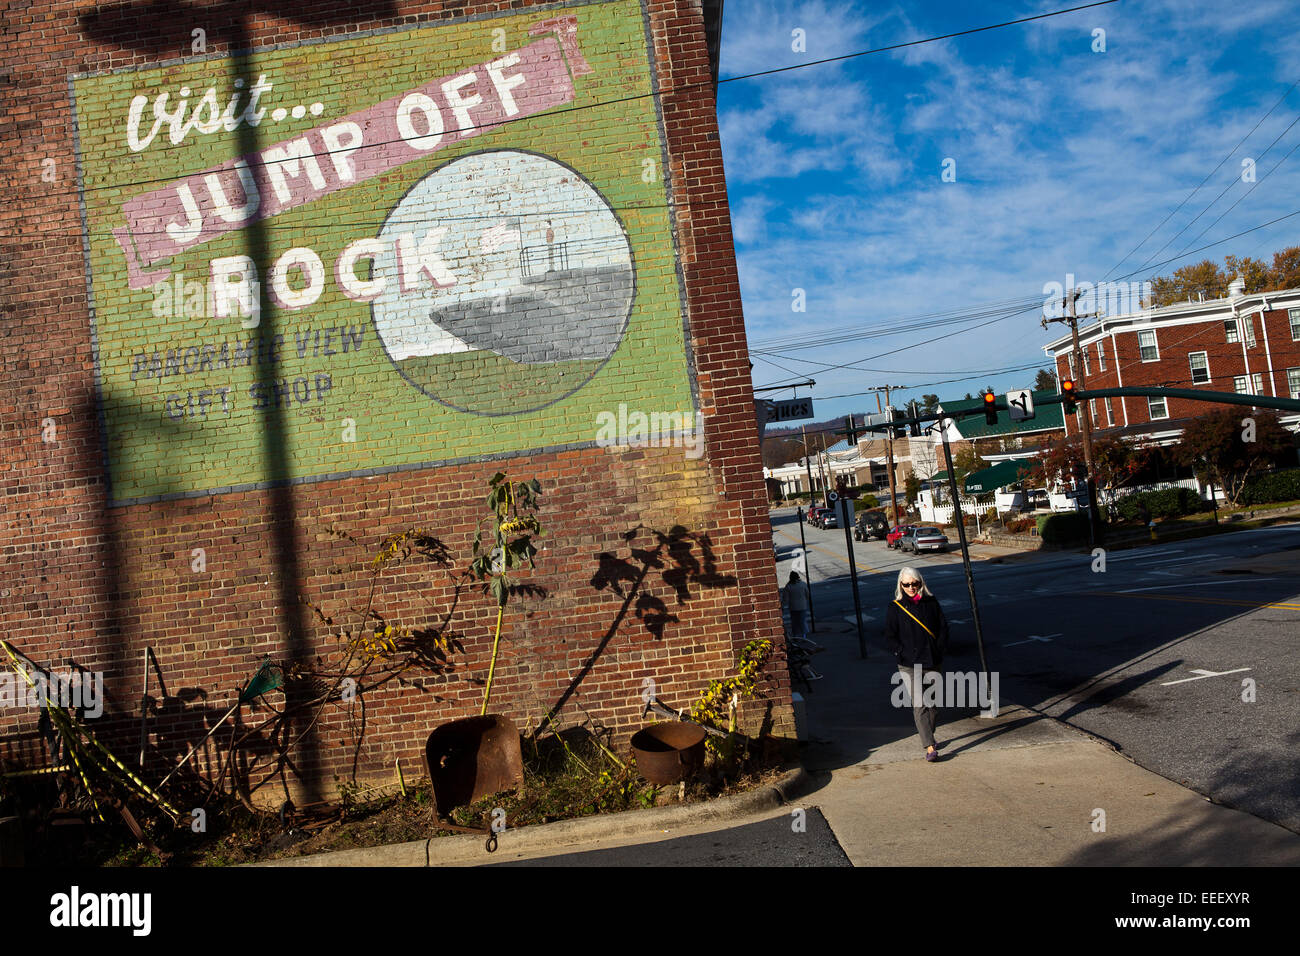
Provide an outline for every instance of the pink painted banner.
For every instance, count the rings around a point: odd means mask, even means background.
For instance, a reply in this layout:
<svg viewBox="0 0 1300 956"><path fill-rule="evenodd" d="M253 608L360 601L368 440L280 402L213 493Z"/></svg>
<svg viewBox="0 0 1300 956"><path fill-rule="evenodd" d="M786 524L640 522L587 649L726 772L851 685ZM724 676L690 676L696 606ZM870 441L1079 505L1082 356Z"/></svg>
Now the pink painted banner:
<svg viewBox="0 0 1300 956"><path fill-rule="evenodd" d="M184 252L219 236L308 203L485 132L574 99L573 77L592 72L576 44L576 17L558 17L534 25L531 34L554 31L560 38L548 37L493 60L419 86L343 118L329 121L249 156L241 157L189 176L169 186L135 196L122 205L127 225L112 230L126 257L130 289L146 288L169 275L169 269L146 272L142 267Z"/></svg>

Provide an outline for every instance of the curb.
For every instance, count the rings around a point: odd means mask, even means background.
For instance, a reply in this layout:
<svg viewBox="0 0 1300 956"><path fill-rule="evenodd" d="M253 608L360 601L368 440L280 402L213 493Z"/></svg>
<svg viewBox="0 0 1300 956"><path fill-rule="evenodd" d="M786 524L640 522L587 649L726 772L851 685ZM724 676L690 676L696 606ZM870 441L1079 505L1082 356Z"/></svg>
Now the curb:
<svg viewBox="0 0 1300 956"><path fill-rule="evenodd" d="M748 815L779 808L806 791L813 779L801 765L787 771L776 782L742 793L702 803L602 814L502 831L500 843L513 850L533 851L550 847L568 847L618 836L652 835L673 828ZM483 835L459 834L435 839L337 851L245 864L252 867L374 867L426 866L426 844L428 865L467 865L491 861L484 849Z"/></svg>

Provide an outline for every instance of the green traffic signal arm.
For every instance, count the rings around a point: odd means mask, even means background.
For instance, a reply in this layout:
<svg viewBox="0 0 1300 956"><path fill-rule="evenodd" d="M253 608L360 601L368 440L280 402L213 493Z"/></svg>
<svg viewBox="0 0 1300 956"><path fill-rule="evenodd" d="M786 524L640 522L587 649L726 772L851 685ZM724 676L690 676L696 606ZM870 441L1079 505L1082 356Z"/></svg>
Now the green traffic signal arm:
<svg viewBox="0 0 1300 956"><path fill-rule="evenodd" d="M1213 403L1239 405L1296 412L1300 412L1300 400L1294 399L1204 390L1161 387L1118 387L1104 389L1076 390L1072 398L1076 402L1107 397L1159 397L1187 399ZM1061 403L1063 398L1059 395L1037 399L1036 404L1048 404Z"/></svg>
<svg viewBox="0 0 1300 956"><path fill-rule="evenodd" d="M1300 412L1300 399L1294 399L1203 390L1160 387L1119 387L1103 389L1076 390L1069 399L1076 403L1094 398L1117 397L1159 397L1188 399L1212 403L1238 405L1295 412ZM985 413L983 406L949 413L903 419L878 425L863 426L862 431L880 431L912 424L923 425L946 418L961 418ZM1036 397L1035 405L1060 404L1067 400L1062 395ZM1000 399L994 406L997 411L1005 411L1009 407Z"/></svg>

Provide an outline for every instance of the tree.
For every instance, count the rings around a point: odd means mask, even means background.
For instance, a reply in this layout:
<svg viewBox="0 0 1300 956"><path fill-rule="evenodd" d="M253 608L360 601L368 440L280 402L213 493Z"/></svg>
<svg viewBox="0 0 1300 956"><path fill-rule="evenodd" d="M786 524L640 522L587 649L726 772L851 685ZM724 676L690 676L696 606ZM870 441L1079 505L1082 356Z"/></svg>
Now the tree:
<svg viewBox="0 0 1300 956"><path fill-rule="evenodd" d="M988 463L981 457L973 447L968 446L960 450L953 456L954 468L954 473L957 480L959 490L961 490L966 477L970 474L988 467Z"/></svg>
<svg viewBox="0 0 1300 956"><path fill-rule="evenodd" d="M915 473L909 473L905 481L905 498L908 504L914 506L920 493L920 480Z"/></svg>
<svg viewBox="0 0 1300 956"><path fill-rule="evenodd" d="M1106 501L1114 500L1115 492L1150 467L1159 450L1155 447L1132 444L1113 437L1093 440L1093 476L1098 489ZM1085 474L1085 462L1081 437L1075 436L1045 447L1034 461L1021 475L1022 480L1044 487Z"/></svg>
<svg viewBox="0 0 1300 956"><path fill-rule="evenodd" d="M1162 306L1197 298L1199 293L1208 298L1220 297L1226 290L1228 281L1214 260L1207 259L1178 269L1169 277L1157 277L1152 280L1152 289L1155 306Z"/></svg>
<svg viewBox="0 0 1300 956"><path fill-rule="evenodd" d="M1266 469L1294 447L1293 437L1280 423L1277 413L1271 410L1256 410L1248 414L1237 408L1228 407L1214 410L1193 420L1184 431L1176 452L1178 460L1192 467L1201 481L1222 487L1229 501L1236 506L1249 477Z"/></svg>
<svg viewBox="0 0 1300 956"><path fill-rule="evenodd" d="M1049 390L1054 392L1057 391L1057 385L1056 376L1054 370L1039 369L1032 387L1032 391L1040 391Z"/></svg>
<svg viewBox="0 0 1300 956"><path fill-rule="evenodd" d="M921 414L927 416L937 414L940 401L939 396L934 394L927 394L922 396L921 401Z"/></svg>
<svg viewBox="0 0 1300 956"><path fill-rule="evenodd" d="M1225 272L1228 276L1244 280L1244 293L1250 294L1271 289L1272 276L1269 265L1261 260L1248 257L1238 257L1234 255L1227 255L1225 259Z"/></svg>
<svg viewBox="0 0 1300 956"><path fill-rule="evenodd" d="M1293 246L1279 252L1275 252L1269 278L1270 284L1268 291L1300 287L1300 246Z"/></svg>

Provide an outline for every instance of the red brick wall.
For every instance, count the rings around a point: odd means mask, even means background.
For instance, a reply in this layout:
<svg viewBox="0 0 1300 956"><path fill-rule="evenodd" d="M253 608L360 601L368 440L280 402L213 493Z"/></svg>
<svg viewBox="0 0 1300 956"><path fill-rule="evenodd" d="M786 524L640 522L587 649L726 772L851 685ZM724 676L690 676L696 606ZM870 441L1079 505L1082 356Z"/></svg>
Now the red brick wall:
<svg viewBox="0 0 1300 956"><path fill-rule="evenodd" d="M529 727L559 701L608 632L613 635L559 715L561 726L593 718L625 734L640 724L642 680L652 677L664 702L686 707L713 678L731 674L736 653L749 639L780 637L780 615L716 116L698 3L646 2L657 66L690 352L707 439L704 458L692 460L673 447L614 452L589 448L257 490L107 508L68 89L69 74L161 61L189 51L192 16L167 15L162 4L108 7L86 27L76 17L87 5L57 0L8 15L20 53L8 64L0 136L14 146L3 168L7 201L0 208L8 265L2 297L5 372L0 385L0 479L5 505L0 527L5 572L0 587L0 625L6 637L39 662L105 672L109 700L99 730L125 754L134 750L144 647L156 650L170 697L150 725L165 753L151 757L154 778L225 709L264 656L306 660L338 643L303 610L286 607L299 593L330 608L359 598L360 566L386 535L420 524L445 542L456 565L466 564L489 477L498 470L542 483L545 548L529 581L547 593L508 606L491 707ZM478 593L461 593L451 623L464 648L451 656L452 671L363 694L365 730L358 766L361 779L392 778L394 759L418 771L424 737L439 722L479 712L496 607ZM273 16L260 4L223 4L223 17L245 16L254 46L531 6L521 3L374 2L313 3L299 24ZM680 602L671 563L646 575L644 591L675 617L657 638L620 595L591 584L605 552L624 560L656 543L641 527L667 533L677 525L694 536L683 559L703 562L706 535L722 584L689 583ZM332 797L331 776L348 776L361 709L331 704L295 752L282 781L290 791ZM378 605L410 622L434 624L450 609L455 593L446 575L413 565L385 586ZM0 759L38 762L30 712L0 713ZM780 734L792 735L788 677L777 659L764 686ZM230 49L221 23L208 22L208 52ZM191 553L205 548L208 573L191 573ZM40 178L45 158L54 159L57 181ZM329 533L332 528L355 534L363 550ZM293 512L286 536L276 537L287 504ZM40 440L46 419L56 423L55 441ZM244 708L243 727L266 717Z"/></svg>
<svg viewBox="0 0 1300 956"><path fill-rule="evenodd" d="M1144 363L1140 356L1138 329L1126 329L1104 336L1106 371L1100 371L1095 341L1089 342L1087 388L1141 387L1203 388L1214 391L1234 392L1234 377L1247 375L1246 360L1251 374L1262 373L1262 395L1288 396L1286 369L1300 367L1300 343L1292 340L1287 308L1275 308L1264 313L1265 328L1261 326L1258 308L1248 314L1255 327L1255 347L1243 349L1243 341L1228 343L1223 324L1232 313L1221 314L1192 323L1177 325L1153 325L1160 359ZM1114 397L1115 427L1123 427L1125 410L1129 426L1151 423L1147 400L1141 397ZM1223 406L1171 397L1166 400L1169 420L1197 417ZM1193 384L1189 353L1206 352L1210 381ZM1094 428L1106 428L1105 399L1098 399ZM1057 376L1070 377L1066 351L1056 356ZM1079 425L1067 415L1069 434L1078 434Z"/></svg>

